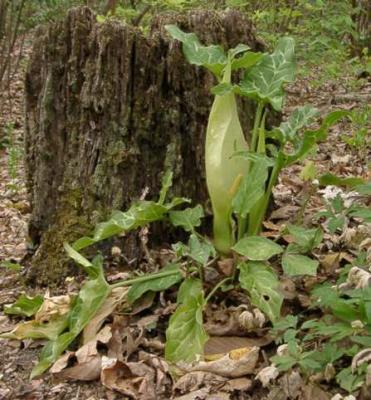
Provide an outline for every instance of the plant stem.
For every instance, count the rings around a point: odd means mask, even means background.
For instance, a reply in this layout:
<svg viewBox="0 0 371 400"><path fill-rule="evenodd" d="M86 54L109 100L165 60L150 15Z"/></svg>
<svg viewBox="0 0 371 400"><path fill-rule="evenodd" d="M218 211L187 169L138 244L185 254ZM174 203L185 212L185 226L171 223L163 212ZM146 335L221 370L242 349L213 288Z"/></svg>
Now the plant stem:
<svg viewBox="0 0 371 400"><path fill-rule="evenodd" d="M261 145L260 142L264 139L264 152L265 150L265 132L262 134L260 132L262 124L264 130L265 124L265 118L266 112L264 112L263 118L262 116L264 108L264 102L259 101L255 116L254 125L252 135L251 146L250 151L255 153L259 133L259 138L258 149ZM248 218L246 217L244 218L239 216L237 221L238 229L238 233L237 237L239 241L243 237L246 232L247 228L247 224ZM247 169L247 174L251 167L253 162L249 162ZM263 134L263 139L260 138Z"/></svg>
<svg viewBox="0 0 371 400"><path fill-rule="evenodd" d="M261 101L259 101L255 116L255 117L252 136L251 145L250 151L255 152L256 150L256 145L258 137L258 132L261 120L264 107L264 103Z"/></svg>
<svg viewBox="0 0 371 400"><path fill-rule="evenodd" d="M263 114L259 128L259 135L257 147L257 153L265 154L266 150L265 141L265 122L267 111L267 109L265 109Z"/></svg>
<svg viewBox="0 0 371 400"><path fill-rule="evenodd" d="M136 283L144 282L159 278L166 277L172 275L179 274L179 270L174 270L170 271L165 271L154 274L131 279L117 282L117 283L110 285L111 288L130 286Z"/></svg>
<svg viewBox="0 0 371 400"><path fill-rule="evenodd" d="M250 220L249 235L258 235L261 230L261 225L265 216L266 212L269 202L272 190L278 178L278 176L283 166L284 162L284 155L280 152L277 157L276 162L270 176L269 183L263 198L260 205L259 209L256 214L256 218L254 220L252 225Z"/></svg>
<svg viewBox="0 0 371 400"><path fill-rule="evenodd" d="M238 216L237 219L238 231L237 238L238 242L242 238L246 231L247 223L247 217L243 218L245 217Z"/></svg>
<svg viewBox="0 0 371 400"><path fill-rule="evenodd" d="M205 304L206 304L218 289L226 282L232 279L233 278L227 277L229 278L226 278L221 281L210 291L205 300Z"/></svg>

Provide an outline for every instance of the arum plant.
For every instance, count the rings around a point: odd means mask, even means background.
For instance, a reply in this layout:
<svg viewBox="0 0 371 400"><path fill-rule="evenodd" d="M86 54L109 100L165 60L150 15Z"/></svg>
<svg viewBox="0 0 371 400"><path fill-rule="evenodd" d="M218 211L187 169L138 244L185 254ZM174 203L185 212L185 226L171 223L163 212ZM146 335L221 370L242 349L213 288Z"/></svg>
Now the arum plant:
<svg viewBox="0 0 371 400"><path fill-rule="evenodd" d="M219 254L235 253L239 285L248 292L252 304L264 312L273 323L279 319L283 297L279 289L280 283L275 269L269 262L281 260L283 273L289 276L316 275L318 264L307 255L322 240L322 233L316 229L308 230L293 226L287 227L295 242L284 250L279 244L259 235L273 189L282 168L300 160L310 152L318 141L325 139L328 128L349 112L337 111L326 116L319 127L310 129L318 112L310 106L300 107L276 128L268 130L266 126L267 115L271 109L281 112L284 99L284 84L293 81L295 73L294 42L289 38L280 39L272 55L251 52L249 47L241 44L227 52L219 45L203 46L195 34L185 32L170 24L167 29L171 36L181 42L186 59L192 64L205 67L215 76L217 85L211 90L215 97L209 116L205 144L206 179L213 212L213 243L196 231L204 215L201 205L181 210L174 209L190 200L182 198L166 199L172 180L171 172L164 175L158 201L139 200L126 211L115 211L108 221L98 224L92 235L78 239L72 246L65 244L65 250L71 258L85 269L88 278L73 301L68 312L42 326L36 319L6 336L19 339L38 337L48 340L32 373L33 378L48 369L83 331L115 290L127 287L127 303L132 304L147 292L160 292L180 283L177 298L177 309L170 319L166 334L165 356L170 362L193 361L202 358L204 345L208 337L203 324L203 311L207 303L219 288L236 284L236 274L232 274L210 288L205 279L205 271ZM119 234L128 232L164 219L189 232L188 244L178 243L173 246L175 259L159 271L110 284L105 279L102 257L98 255L90 262L79 251L98 242ZM239 118L236 96L248 97L257 104L253 130L246 141ZM40 306L40 300L24 297L7 310L13 314L32 315ZM238 83L233 83L233 72L243 69L243 79Z"/></svg>
<svg viewBox="0 0 371 400"><path fill-rule="evenodd" d="M233 245L247 235L252 236L259 235L271 196L272 190L276 183L280 172L283 168L303 158L314 146L316 142L326 137L327 129L340 118L347 112L335 112L328 115L319 129L313 130L306 129L314 120L318 111L309 106L298 108L283 124L268 132L266 125L267 114L272 107L275 111L282 111L284 99L284 85L295 80L294 42L292 38L286 37L279 40L273 54L252 53L247 46L241 44L225 53L221 47L216 45L203 46L194 33L185 33L174 25L169 25L165 27L173 38L182 42L183 52L188 62L195 65L205 67L214 74L218 84L211 89L215 97L210 113L206 132L205 157L206 180L212 206L214 245L221 254L230 254ZM239 118L235 95L247 97L256 102L256 110L253 128L248 141L245 139ZM244 72L243 79L237 84L232 82L232 72L241 68ZM274 143L267 145L267 138Z"/></svg>

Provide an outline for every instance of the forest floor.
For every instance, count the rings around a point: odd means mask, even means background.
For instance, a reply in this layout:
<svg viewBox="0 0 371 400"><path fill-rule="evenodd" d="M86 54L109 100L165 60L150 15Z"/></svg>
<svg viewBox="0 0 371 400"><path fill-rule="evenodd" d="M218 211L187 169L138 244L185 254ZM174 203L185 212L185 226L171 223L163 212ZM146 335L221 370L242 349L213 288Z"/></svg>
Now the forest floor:
<svg viewBox="0 0 371 400"><path fill-rule="evenodd" d="M20 263L31 245L27 237L27 226L30 210L27 193L22 155L23 131L24 127L23 112L23 75L25 62L10 82L9 91L2 94L3 109L0 118L0 127L8 126L7 131L11 137L0 152L0 263L8 261ZM36 361L40 348L40 343L29 340L19 341L11 341L0 339L1 356L0 361L0 399L23 399L27 400L46 399L91 400L124 398L122 395L104 386L98 381L77 383L58 379L49 374L29 382L29 374ZM297 106L309 103L319 108L322 116L330 110L340 109L351 110L360 109L371 100L371 83L366 80L354 82L351 90L349 81L356 78L350 77L334 82L329 81L318 87L311 84L319 72L313 69L311 77L299 80L288 88L289 96L285 113ZM303 381L299 378L285 375L276 383L282 387L278 393L274 384L270 390L261 391L259 386L251 393L249 388L254 386L254 377L237 382L226 391L221 389L214 393L215 382L210 382L188 384L188 390L177 385L178 399L261 399L265 398L294 399L329 399L337 392L328 384L328 392L322 389L302 391ZM318 153L313 159L317 171L321 173L330 172L337 175L348 176L359 176L369 180L367 165L371 150L363 145L351 147L343 141L344 136L352 137L355 127L350 123L343 122L332 128L328 141L321 144ZM273 231L302 213L304 222L310 223L314 214L323 207L323 193L313 193L305 208L301 209L301 204L307 194L308 186L300 177L302 165L292 167L281 174L280 182L275 191L275 209L265 227L274 235ZM4 264L0 271L0 308L5 304L14 302L21 292L34 293L38 290L27 288L23 283L24 270L13 271ZM324 236L328 243L327 248L337 248L340 240L342 258L348 261L353 259L358 249L359 241L355 239L360 229L363 236L370 237L369 227L352 226L345 228L341 235L330 235ZM16 325L19 320L0 313L0 333L8 331ZM325 253L317 255L323 266L322 277L333 274L333 265L328 263ZM313 280L308 279L303 285L313 286ZM240 390L251 394L238 394ZM133 352L138 351L133 343Z"/></svg>

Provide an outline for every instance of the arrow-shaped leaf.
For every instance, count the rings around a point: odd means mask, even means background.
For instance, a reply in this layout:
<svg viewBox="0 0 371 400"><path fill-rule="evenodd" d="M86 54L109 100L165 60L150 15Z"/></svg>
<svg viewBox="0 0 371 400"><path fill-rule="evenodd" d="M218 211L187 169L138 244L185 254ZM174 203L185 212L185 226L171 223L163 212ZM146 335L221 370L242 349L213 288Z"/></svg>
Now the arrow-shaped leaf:
<svg viewBox="0 0 371 400"><path fill-rule="evenodd" d="M280 111L282 108L284 94L283 85L288 82L293 82L295 75L294 46L294 39L286 37L279 40L274 52L271 54L265 54L257 64L252 67L250 71L247 71L243 80L240 85L240 94L271 104L275 110Z"/></svg>

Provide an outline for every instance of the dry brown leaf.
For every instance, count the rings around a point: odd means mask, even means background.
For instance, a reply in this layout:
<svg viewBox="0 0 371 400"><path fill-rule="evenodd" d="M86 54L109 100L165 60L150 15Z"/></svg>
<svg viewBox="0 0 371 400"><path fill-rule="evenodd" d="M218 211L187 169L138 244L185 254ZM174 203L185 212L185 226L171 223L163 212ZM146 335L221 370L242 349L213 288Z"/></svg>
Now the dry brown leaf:
<svg viewBox="0 0 371 400"><path fill-rule="evenodd" d="M249 390L252 386L252 381L249 379L244 377L242 378L229 379L225 386L222 389L228 392L239 391L245 391Z"/></svg>
<svg viewBox="0 0 371 400"><path fill-rule="evenodd" d="M47 322L56 317L64 315L70 311L71 300L72 300L71 296L67 295L49 297L49 293L45 293L44 300L41 306L35 315L35 321L40 322Z"/></svg>
<svg viewBox="0 0 371 400"><path fill-rule="evenodd" d="M124 359L124 346L123 342L124 334L125 330L128 329L129 318L127 316L115 315L113 321L111 329L112 333L112 336L107 346L108 348L108 352L107 354L109 358L115 358L121 361L125 360Z"/></svg>
<svg viewBox="0 0 371 400"><path fill-rule="evenodd" d="M292 372L284 374L282 377L279 381L280 386L289 399L295 399L300 398L299 395L300 397L301 390L304 385L303 379L298 371L290 371Z"/></svg>
<svg viewBox="0 0 371 400"><path fill-rule="evenodd" d="M141 298L136 301L131 311L131 315L135 315L151 307L153 303L156 293L151 291L150 291L141 296Z"/></svg>
<svg viewBox="0 0 371 400"><path fill-rule="evenodd" d="M203 388L192 392L178 397L174 397L173 400L203 400L207 399L209 392L209 388Z"/></svg>
<svg viewBox="0 0 371 400"><path fill-rule="evenodd" d="M3 333L10 331L13 329L14 329L15 325L12 323L8 317L4 315L5 316L0 316L0 334Z"/></svg>
<svg viewBox="0 0 371 400"><path fill-rule="evenodd" d="M68 363L72 357L74 357L75 352L69 351L68 351L58 359L52 366L49 371L50 373L55 374L59 373L61 371L65 368L67 367Z"/></svg>
<svg viewBox="0 0 371 400"><path fill-rule="evenodd" d="M136 322L135 323L136 326L141 329L146 330L146 329L155 327L158 321L159 317L159 315L153 314L151 315L150 315L143 317Z"/></svg>
<svg viewBox="0 0 371 400"><path fill-rule="evenodd" d="M205 346L205 359L208 361L215 360L225 356L225 354L233 350L244 348L258 347L262 347L270 344L273 340L271 337L267 336L255 338L242 337L236 336L230 336L220 337L216 336L214 337L210 337Z"/></svg>
<svg viewBox="0 0 371 400"><path fill-rule="evenodd" d="M286 299L292 300L298 296L298 293L297 293L295 284L292 279L291 279L287 277L281 277L280 279L279 288L280 292L284 297Z"/></svg>
<svg viewBox="0 0 371 400"><path fill-rule="evenodd" d="M319 260L326 273L334 273L339 267L339 265L341 261L346 253L342 252L339 252L335 253L329 253L322 255L319 256Z"/></svg>
<svg viewBox="0 0 371 400"><path fill-rule="evenodd" d="M235 262L233 258L224 258L226 259L219 260L217 263L219 271L225 275L226 276L230 276L233 274L234 270L234 264Z"/></svg>
<svg viewBox="0 0 371 400"><path fill-rule="evenodd" d="M212 387L213 388L219 388L223 386L229 379L213 373L208 372L198 371L194 371L185 374L177 380L173 387L173 392L183 394L193 392L203 387L207 387L210 391Z"/></svg>
<svg viewBox="0 0 371 400"><path fill-rule="evenodd" d="M371 273L365 270L358 267L352 267L348 274L347 283L350 287L353 287L357 289L363 289L368 287L371 286Z"/></svg>
<svg viewBox="0 0 371 400"><path fill-rule="evenodd" d="M363 350L359 352L353 357L351 366L353 373L355 370L355 369L364 363L371 365L371 348L366 348L368 349L363 349Z"/></svg>
<svg viewBox="0 0 371 400"><path fill-rule="evenodd" d="M90 357L88 361L82 364L78 364L69 368L64 369L58 373L53 375L58 379L69 380L88 381L92 381L96 380L100 377L101 369L101 355L97 355L93 357Z"/></svg>
<svg viewBox="0 0 371 400"><path fill-rule="evenodd" d="M117 391L135 400L152 400L156 398L156 395L154 383L155 375L154 370L143 362L133 363L125 363L115 359L109 358L104 356L102 360L101 381L104 386L111 390Z"/></svg>
<svg viewBox="0 0 371 400"><path fill-rule="evenodd" d="M259 310L259 309L255 308L251 311L243 311L239 316L239 322L241 326L242 327L248 332L252 331L253 330L258 329L263 327L266 321L265 315Z"/></svg>
<svg viewBox="0 0 371 400"><path fill-rule="evenodd" d="M242 312L248 309L247 305L243 305L238 307L227 307L219 305L217 309L207 309L207 320L205 324L205 328L210 336L243 336L246 332L241 326L239 321L239 317Z"/></svg>
<svg viewBox="0 0 371 400"><path fill-rule="evenodd" d="M266 387L278 377L279 373L278 369L275 365L271 365L264 368L258 372L255 379L259 380L262 384L263 387Z"/></svg>
<svg viewBox="0 0 371 400"><path fill-rule="evenodd" d="M214 373L225 377L236 378L253 373L257 363L259 355L259 347L253 347L251 348L243 348L230 351L229 353L218 359L213 361L201 361L195 364L185 367L185 370L192 371L202 371Z"/></svg>
<svg viewBox="0 0 371 400"><path fill-rule="evenodd" d="M84 344L94 339L97 333L103 324L105 320L116 308L120 304L125 303L127 293L129 289L126 287L119 287L113 289L95 316L90 321L84 329L83 332L83 342Z"/></svg>
<svg viewBox="0 0 371 400"><path fill-rule="evenodd" d="M312 384L307 384L309 385L305 385L302 389L302 397L300 397L304 400L329 400L330 398L328 394L322 390L319 386Z"/></svg>
<svg viewBox="0 0 371 400"><path fill-rule="evenodd" d="M296 215L300 207L292 205L288 205L280 208L276 210L274 210L270 216L270 220L286 220Z"/></svg>
<svg viewBox="0 0 371 400"><path fill-rule="evenodd" d="M138 360L143 361L148 365L153 368L156 374L156 380L155 378L156 386L156 393L159 394L165 392L172 382L169 372L169 366L167 362L162 358L156 355L154 355L144 351L140 351L138 354Z"/></svg>

